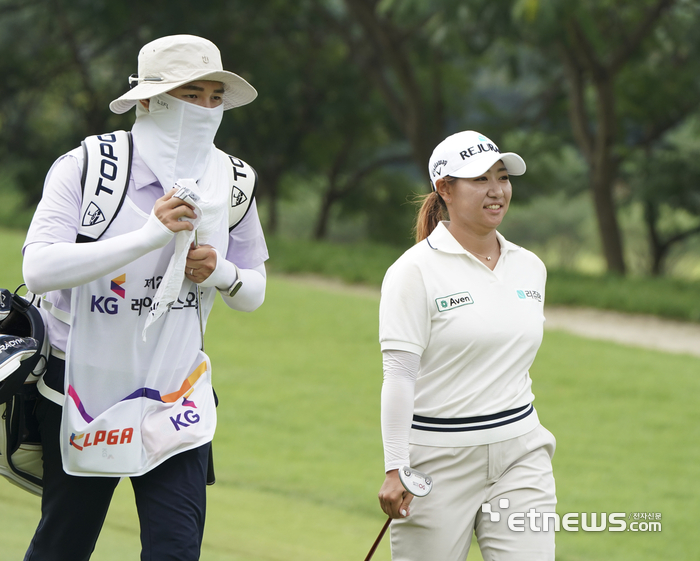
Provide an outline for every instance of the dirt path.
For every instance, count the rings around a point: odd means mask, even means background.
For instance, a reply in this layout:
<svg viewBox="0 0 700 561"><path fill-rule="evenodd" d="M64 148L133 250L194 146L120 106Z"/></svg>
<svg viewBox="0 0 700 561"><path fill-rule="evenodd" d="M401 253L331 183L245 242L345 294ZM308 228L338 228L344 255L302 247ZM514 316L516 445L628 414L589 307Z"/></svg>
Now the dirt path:
<svg viewBox="0 0 700 561"><path fill-rule="evenodd" d="M700 324L669 320L651 316L626 314L617 312L592 309L583 309L559 307L545 307L546 320L545 328L559 330L594 339L608 340L629 345L666 351L667 352L689 354L700 357Z"/></svg>
<svg viewBox="0 0 700 561"><path fill-rule="evenodd" d="M669 320L651 316L627 314L602 310L547 306L545 310L546 321L545 329L558 330L593 339L606 340L628 345L696 356L700 357L700 324ZM334 280L312 275L284 276L285 279L328 290L379 298L379 289L371 287L350 285Z"/></svg>

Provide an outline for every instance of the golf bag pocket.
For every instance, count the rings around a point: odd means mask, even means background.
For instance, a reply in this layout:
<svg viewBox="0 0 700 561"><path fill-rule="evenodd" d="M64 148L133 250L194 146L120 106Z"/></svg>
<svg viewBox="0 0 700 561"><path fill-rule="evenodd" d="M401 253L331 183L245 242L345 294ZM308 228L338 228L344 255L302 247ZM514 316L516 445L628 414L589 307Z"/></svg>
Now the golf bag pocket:
<svg viewBox="0 0 700 561"><path fill-rule="evenodd" d="M83 401L78 389L69 384L63 410L61 433L61 445L64 470L70 475L83 476L136 476L144 474L175 454L208 443L213 437L216 421L209 359L205 358L188 376L177 391L163 395L157 390L149 388L138 389L94 418L90 417L90 403Z"/></svg>
<svg viewBox="0 0 700 561"><path fill-rule="evenodd" d="M29 293L24 297L17 292L25 285L21 285L14 293L0 288L0 475L19 487L36 495L41 495L43 471L42 449L35 411L38 397L37 382L45 371L48 352L48 341L45 335L45 326L39 309L34 304L36 298Z"/></svg>
<svg viewBox="0 0 700 561"><path fill-rule="evenodd" d="M0 405L0 474L17 486L36 495L42 495L42 479L43 473L42 450L35 410L38 394L35 383L26 383L7 401Z"/></svg>

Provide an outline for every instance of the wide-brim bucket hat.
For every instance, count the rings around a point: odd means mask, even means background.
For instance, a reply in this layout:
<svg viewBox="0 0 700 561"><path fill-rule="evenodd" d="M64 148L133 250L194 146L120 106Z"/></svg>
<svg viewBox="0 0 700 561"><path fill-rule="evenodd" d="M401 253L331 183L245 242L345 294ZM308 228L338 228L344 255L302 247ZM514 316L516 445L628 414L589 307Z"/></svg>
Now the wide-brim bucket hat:
<svg viewBox="0 0 700 561"><path fill-rule="evenodd" d="M224 70L219 49L210 40L190 35L174 35L160 38L149 43L142 48L138 56L138 74L129 78L131 89L123 95L111 102L109 107L114 113L121 114L135 106L138 100L143 100L172 90L193 81L206 80L222 82L224 87L223 100L224 110L248 104L257 97L257 91L246 80L234 73Z"/></svg>

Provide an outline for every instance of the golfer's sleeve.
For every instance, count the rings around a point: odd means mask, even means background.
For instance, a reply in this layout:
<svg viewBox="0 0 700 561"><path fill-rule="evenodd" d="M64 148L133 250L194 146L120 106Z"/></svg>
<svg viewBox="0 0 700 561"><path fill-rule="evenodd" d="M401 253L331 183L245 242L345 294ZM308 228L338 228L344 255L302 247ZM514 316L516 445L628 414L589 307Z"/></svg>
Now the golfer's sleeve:
<svg viewBox="0 0 700 561"><path fill-rule="evenodd" d="M38 295L54 290L66 289L81 285L101 277L168 243L174 235L152 213L144 226L138 230L112 238L89 243L75 244L79 223L82 194L80 185L82 153L81 149L76 149L58 159L47 175L41 199L30 226L24 248L23 275L28 288Z"/></svg>
<svg viewBox="0 0 700 561"><path fill-rule="evenodd" d="M45 243L37 242L26 245L24 250L23 275L28 289L36 294L43 294L50 291L71 288L90 282L126 265L154 250L164 246L172 239L174 233L165 227L152 212L144 227L137 230L105 240L88 243Z"/></svg>
<svg viewBox="0 0 700 561"><path fill-rule="evenodd" d="M430 325L431 319L428 309L426 291L422 272L419 265L402 257L390 267L386 274L382 285L379 312L379 337L382 351L389 350L400 350L422 355L430 339Z"/></svg>
<svg viewBox="0 0 700 561"><path fill-rule="evenodd" d="M387 350L382 352L384 377L381 395L381 423L386 472L403 467L410 464L409 451L409 438L414 406L414 395L415 383L421 358L416 354L410 352L393 350Z"/></svg>

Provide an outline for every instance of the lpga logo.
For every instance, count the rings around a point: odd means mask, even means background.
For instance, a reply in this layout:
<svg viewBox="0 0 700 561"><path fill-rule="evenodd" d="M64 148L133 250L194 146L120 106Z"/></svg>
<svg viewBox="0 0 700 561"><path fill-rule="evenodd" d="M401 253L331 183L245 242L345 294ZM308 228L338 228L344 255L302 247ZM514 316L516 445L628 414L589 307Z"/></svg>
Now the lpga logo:
<svg viewBox="0 0 700 561"><path fill-rule="evenodd" d="M131 444L134 430L133 428L126 428L122 429L116 429L108 431L104 430L99 430L94 433L94 437L91 433L85 433L77 434L72 432L69 444L73 447L80 451L87 447L93 446L97 446L102 443L104 445L111 446L123 444Z"/></svg>
<svg viewBox="0 0 700 561"><path fill-rule="evenodd" d="M633 515L628 516L624 513L619 512L609 513L567 513L562 516L555 512L547 512L541 513L532 508L526 513L515 512L508 514L507 523L509 530L516 532L524 532L526 528L526 518L529 530L535 532L559 531L562 529L569 532L577 532L581 530L588 532L601 532L607 530L611 532L631 531L636 532L662 532L662 526L660 521L661 513L654 513L655 520L648 522L640 520L641 516ZM501 522L501 512L493 511L491 503L485 503L481 505L481 513L488 514L491 522ZM498 501L499 509L506 509L510 506L509 499L503 498ZM628 524L627 518L635 520Z"/></svg>

